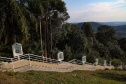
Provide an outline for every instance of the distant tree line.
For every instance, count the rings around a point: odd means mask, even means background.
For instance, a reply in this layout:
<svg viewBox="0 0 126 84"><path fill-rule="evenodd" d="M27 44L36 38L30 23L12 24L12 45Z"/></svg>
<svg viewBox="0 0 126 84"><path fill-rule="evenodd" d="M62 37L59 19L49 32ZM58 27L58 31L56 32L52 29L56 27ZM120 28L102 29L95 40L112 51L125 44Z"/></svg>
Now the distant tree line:
<svg viewBox="0 0 126 84"><path fill-rule="evenodd" d="M109 26L105 25L103 25L97 28L99 32L95 33L94 32L93 28L92 30L92 25L88 23L84 23L80 29L77 25L76 25L68 23L63 23L69 18L69 14L67 12L67 8L65 7L65 3L61 0L1 0L0 7L0 56L12 57L12 52L11 45L16 42L18 42L22 44L24 53L31 53L41 55L43 54L44 56L52 58L56 58L58 56L56 56L58 51L64 51L65 61L68 61L74 59L81 59L83 55L87 56L87 61L93 63L94 63L96 58L98 58L101 64L105 58L109 64L109 61L116 62L117 64L122 63L120 62L125 63L126 59L126 38L123 38L118 40L115 38L116 32L116 30L115 30ZM41 48L41 40L42 42L42 51ZM42 40L41 38L42 35Z"/></svg>

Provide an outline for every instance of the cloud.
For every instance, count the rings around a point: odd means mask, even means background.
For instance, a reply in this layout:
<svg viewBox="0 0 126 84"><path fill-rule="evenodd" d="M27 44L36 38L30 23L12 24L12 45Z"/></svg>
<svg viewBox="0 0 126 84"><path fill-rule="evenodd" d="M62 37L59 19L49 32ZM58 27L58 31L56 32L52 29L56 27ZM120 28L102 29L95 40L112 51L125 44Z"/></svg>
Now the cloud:
<svg viewBox="0 0 126 84"><path fill-rule="evenodd" d="M126 0L118 0L115 2L102 2L98 3L88 4L93 8L90 10L97 11L106 11L111 10L117 8L115 9L120 8L122 8L120 7L126 6L126 1L125 3Z"/></svg>
<svg viewBox="0 0 126 84"><path fill-rule="evenodd" d="M91 8L90 9L78 11L70 12L70 16L71 16L70 22L71 22L75 21L73 22L89 21L126 21L126 0L118 0L114 2L104 2L94 3L87 5Z"/></svg>

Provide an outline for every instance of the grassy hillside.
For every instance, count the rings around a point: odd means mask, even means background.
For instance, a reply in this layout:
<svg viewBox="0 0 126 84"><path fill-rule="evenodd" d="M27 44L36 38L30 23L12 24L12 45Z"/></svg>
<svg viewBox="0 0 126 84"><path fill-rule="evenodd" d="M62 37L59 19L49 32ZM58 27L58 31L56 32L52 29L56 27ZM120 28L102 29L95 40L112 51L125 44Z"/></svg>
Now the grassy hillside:
<svg viewBox="0 0 126 84"><path fill-rule="evenodd" d="M68 73L49 72L37 71L31 71L20 73L14 72L16 73L12 72L3 72L5 73L0 72L0 84L126 84L126 72L124 71L120 71L108 70L104 71L98 70L100 71L75 71Z"/></svg>

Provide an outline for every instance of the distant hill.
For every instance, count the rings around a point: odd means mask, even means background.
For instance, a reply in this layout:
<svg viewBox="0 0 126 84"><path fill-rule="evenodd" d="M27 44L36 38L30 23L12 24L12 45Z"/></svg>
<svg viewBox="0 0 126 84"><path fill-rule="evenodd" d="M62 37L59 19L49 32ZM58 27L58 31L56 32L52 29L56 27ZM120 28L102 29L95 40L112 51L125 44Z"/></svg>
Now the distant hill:
<svg viewBox="0 0 126 84"><path fill-rule="evenodd" d="M115 26L119 26L126 25L126 22L97 22L103 25Z"/></svg>
<svg viewBox="0 0 126 84"><path fill-rule="evenodd" d="M119 38L126 37L126 22L82 22L78 23L70 23L72 24L76 24L80 29L84 23L90 23L91 24L93 29L95 33L97 32L97 28L102 25L108 25L115 29L117 32L117 33L116 37Z"/></svg>

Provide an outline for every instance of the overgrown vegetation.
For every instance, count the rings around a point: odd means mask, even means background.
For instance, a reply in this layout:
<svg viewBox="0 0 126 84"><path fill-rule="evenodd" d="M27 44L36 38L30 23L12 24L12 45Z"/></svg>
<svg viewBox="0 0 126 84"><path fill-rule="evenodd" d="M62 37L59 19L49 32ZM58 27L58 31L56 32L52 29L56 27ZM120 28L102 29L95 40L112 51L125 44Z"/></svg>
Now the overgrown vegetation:
<svg viewBox="0 0 126 84"><path fill-rule="evenodd" d="M1 0L0 7L0 56L12 57L12 51L11 46L14 42L18 42L22 44L24 53L29 53L41 55L44 54L44 56L54 58L58 57L56 55L58 51L63 51L65 56L65 61L68 61L74 59L81 59L83 55L87 55L87 61L93 63L94 63L96 58L99 58L100 60L99 62L103 64L103 61L106 59L108 63L111 61L117 65L114 66L116 66L121 63L117 63L122 61L124 65L126 61L126 55L125 50L126 52L125 45L126 45L125 38L118 40L115 37L116 31L112 28L110 26L104 25L98 27L97 33L94 33L94 30L92 29L92 25L88 23L84 23L80 29L77 25L67 23L63 23L69 18L69 14L67 12L67 8L65 7L65 3L61 0ZM41 46L41 42L40 37L41 39L40 32L42 35L42 51L40 47Z"/></svg>
<svg viewBox="0 0 126 84"><path fill-rule="evenodd" d="M26 84L24 83L31 84L125 84L126 82L126 72L124 71L107 70L100 70L98 71L75 71L67 73L50 72L36 71L30 71L21 73L15 72L0 72L0 84L7 84L5 83L14 84Z"/></svg>

